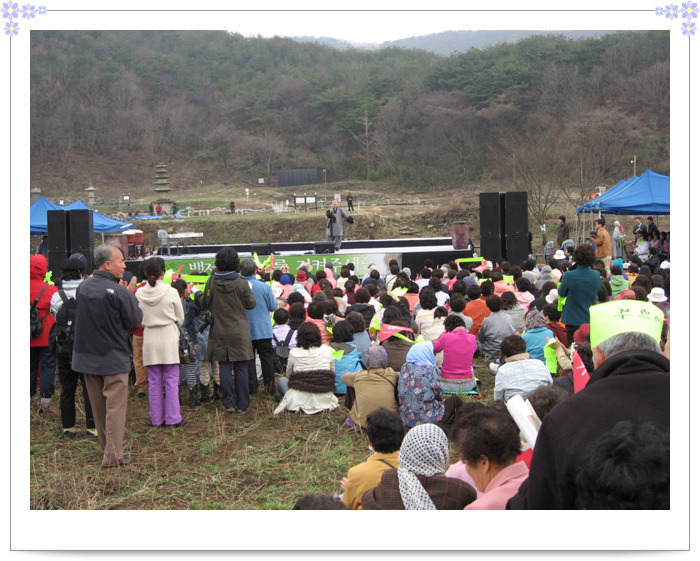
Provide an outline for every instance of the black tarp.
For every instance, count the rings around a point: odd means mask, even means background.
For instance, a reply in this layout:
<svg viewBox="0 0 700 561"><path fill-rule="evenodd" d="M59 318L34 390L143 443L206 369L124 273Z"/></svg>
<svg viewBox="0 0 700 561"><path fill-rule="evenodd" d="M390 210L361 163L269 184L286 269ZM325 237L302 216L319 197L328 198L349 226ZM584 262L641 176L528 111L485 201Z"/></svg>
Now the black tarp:
<svg viewBox="0 0 700 561"><path fill-rule="evenodd" d="M277 172L277 187L296 186L318 184L318 169L293 169L291 170L281 170Z"/></svg>

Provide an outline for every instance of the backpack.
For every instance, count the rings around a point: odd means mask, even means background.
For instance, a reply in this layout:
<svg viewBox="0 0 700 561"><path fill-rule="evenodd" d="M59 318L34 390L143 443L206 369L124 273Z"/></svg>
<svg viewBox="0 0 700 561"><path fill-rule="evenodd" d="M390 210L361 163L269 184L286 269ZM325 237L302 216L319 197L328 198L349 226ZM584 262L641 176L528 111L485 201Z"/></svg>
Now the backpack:
<svg viewBox="0 0 700 561"><path fill-rule="evenodd" d="M287 359L288 359L290 350L288 346L295 331L290 328L284 341L280 342L273 333L273 337L276 344L275 349L275 364L278 372L286 372Z"/></svg>
<svg viewBox="0 0 700 561"><path fill-rule="evenodd" d="M39 337L43 331L43 322L49 314L50 310L45 314L43 318L40 318L36 307L44 291L48 288L49 284L46 284L33 301L30 307L30 327L31 333L30 337L34 339Z"/></svg>
<svg viewBox="0 0 700 561"><path fill-rule="evenodd" d="M72 355L74 339L74 320L76 307L77 303L75 297L68 298L62 289L58 293L61 298L63 303L56 316L56 321L50 332L49 339L49 348L50 352L60 358L65 359L70 359Z"/></svg>
<svg viewBox="0 0 700 561"><path fill-rule="evenodd" d="M180 364L190 364L195 362L196 358L196 349L187 332L183 327L179 328L180 333L179 352Z"/></svg>

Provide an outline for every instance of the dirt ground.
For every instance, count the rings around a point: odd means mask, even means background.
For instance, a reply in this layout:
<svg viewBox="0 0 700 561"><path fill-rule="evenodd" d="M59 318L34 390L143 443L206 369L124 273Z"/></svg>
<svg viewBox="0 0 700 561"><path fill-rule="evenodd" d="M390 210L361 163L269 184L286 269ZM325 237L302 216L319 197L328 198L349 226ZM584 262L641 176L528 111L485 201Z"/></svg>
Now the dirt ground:
<svg viewBox="0 0 700 561"><path fill-rule="evenodd" d="M188 392L185 386L180 387L181 406L186 425L177 429L150 426L147 399L137 397L134 388L130 388L127 413L125 453L137 455L133 465L114 469L101 468L101 451L98 443L81 437L71 440L62 439L58 398L61 389L58 381L53 403L56 412L39 414L32 400L30 416L30 504L32 509L87 509L106 510L174 509L195 510L220 509L290 509L302 495L342 493L340 481L350 467L366 459L369 454L365 436L344 424L348 411L342 405L334 411L311 415L288 413L273 415L276 404L273 398L260 393L253 396L250 409L243 415L225 413L217 400L193 409L188 408ZM494 380L483 360L477 360L476 376L482 381L483 396L463 398L492 401ZM76 429L85 429L82 394L79 390ZM458 459L452 450L451 462Z"/></svg>

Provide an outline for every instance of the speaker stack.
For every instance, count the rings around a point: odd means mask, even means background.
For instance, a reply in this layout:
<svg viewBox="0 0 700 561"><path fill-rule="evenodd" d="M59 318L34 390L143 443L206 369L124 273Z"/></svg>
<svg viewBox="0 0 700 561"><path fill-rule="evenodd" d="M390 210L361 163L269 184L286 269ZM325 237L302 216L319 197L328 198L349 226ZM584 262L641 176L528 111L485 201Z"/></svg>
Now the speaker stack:
<svg viewBox="0 0 700 561"><path fill-rule="evenodd" d="M480 255L486 259L495 262L505 259L514 264L518 264L527 259L529 254L527 192L508 192L506 193L480 193L480 224L481 248Z"/></svg>
<svg viewBox="0 0 700 561"><path fill-rule="evenodd" d="M480 256L493 262L499 261L505 258L506 253L505 240L505 198L504 193L479 193L480 207L479 213L480 217Z"/></svg>
<svg viewBox="0 0 700 561"><path fill-rule="evenodd" d="M93 212L89 209L75 209L71 210L47 210L47 229L49 252L48 264L49 270L58 275L62 272L60 265L73 253L81 253L86 257L88 264L87 275L93 271L94 246L93 223Z"/></svg>

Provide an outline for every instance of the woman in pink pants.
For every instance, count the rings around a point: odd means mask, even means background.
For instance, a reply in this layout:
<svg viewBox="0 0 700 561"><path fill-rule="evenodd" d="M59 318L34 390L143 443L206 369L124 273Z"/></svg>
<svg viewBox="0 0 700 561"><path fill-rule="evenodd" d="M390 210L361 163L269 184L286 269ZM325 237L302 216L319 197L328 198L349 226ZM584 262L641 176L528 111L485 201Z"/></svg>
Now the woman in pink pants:
<svg viewBox="0 0 700 561"><path fill-rule="evenodd" d="M185 421L180 413L179 392L179 327L184 321L184 311L177 290L162 282L165 272L165 261L159 257L152 257L145 262L144 267L147 284L137 291L136 296L143 314L144 337L143 342L143 362L148 372L150 420L154 426L162 425L176 427L184 425Z"/></svg>

